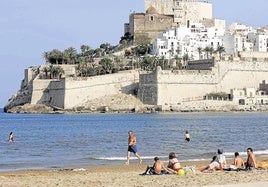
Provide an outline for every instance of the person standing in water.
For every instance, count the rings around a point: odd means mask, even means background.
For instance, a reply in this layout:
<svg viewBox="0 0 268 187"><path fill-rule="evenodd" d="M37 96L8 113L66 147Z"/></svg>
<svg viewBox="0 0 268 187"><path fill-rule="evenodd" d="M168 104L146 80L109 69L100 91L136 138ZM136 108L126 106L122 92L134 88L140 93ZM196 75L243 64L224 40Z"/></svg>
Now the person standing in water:
<svg viewBox="0 0 268 187"><path fill-rule="evenodd" d="M129 165L130 155L131 152L135 154L135 155L139 160L140 165L142 162L142 160L139 154L138 153L136 144L137 142L136 136L134 134L132 130L131 129L128 133L129 136L128 141L128 145L127 160L125 164L128 165Z"/></svg>
<svg viewBox="0 0 268 187"><path fill-rule="evenodd" d="M9 142L14 142L14 136L13 132L10 132L9 137Z"/></svg>
<svg viewBox="0 0 268 187"><path fill-rule="evenodd" d="M189 142L190 140L190 135L188 131L186 129L185 136L185 140Z"/></svg>

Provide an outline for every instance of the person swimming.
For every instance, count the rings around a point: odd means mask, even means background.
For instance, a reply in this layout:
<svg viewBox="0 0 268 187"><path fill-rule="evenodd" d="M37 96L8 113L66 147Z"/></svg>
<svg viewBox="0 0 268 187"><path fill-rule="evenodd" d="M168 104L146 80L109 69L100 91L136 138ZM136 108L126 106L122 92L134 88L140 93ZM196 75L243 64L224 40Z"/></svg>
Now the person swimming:
<svg viewBox="0 0 268 187"><path fill-rule="evenodd" d="M12 132L10 132L9 137L9 142L14 142L14 133Z"/></svg>
<svg viewBox="0 0 268 187"><path fill-rule="evenodd" d="M185 140L189 142L190 140L190 135L188 131L186 129L185 136Z"/></svg>

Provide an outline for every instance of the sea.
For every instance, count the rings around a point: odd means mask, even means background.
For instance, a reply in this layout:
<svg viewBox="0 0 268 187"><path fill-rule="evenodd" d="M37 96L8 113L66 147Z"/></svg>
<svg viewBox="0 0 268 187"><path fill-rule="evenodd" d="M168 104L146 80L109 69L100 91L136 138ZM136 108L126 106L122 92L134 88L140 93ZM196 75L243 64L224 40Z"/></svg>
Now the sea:
<svg viewBox="0 0 268 187"><path fill-rule="evenodd" d="M222 149L227 158L232 158L235 152L239 152L242 157L246 158L246 149L249 147L253 148L255 154L261 156L268 155L268 113L229 112L215 113L181 113L129 114L6 114L1 108L0 113L0 171L9 171L31 169L79 168L84 167L124 164L126 160L128 137L128 131L132 130L137 138L137 142L138 152L141 156L144 162L152 163L155 156L160 157L162 161L167 161L169 152L175 152L179 160L184 161L210 160L217 151L217 149ZM189 143L184 140L184 134L187 129L192 137ZM137 158L131 153L130 165L138 162ZM9 132L14 132L14 142L8 142Z"/></svg>

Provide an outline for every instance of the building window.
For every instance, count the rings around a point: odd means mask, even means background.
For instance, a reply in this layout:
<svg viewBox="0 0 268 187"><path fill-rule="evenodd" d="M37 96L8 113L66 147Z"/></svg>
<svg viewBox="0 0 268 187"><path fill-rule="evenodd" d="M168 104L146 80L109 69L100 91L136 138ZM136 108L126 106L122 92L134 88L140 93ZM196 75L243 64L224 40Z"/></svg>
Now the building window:
<svg viewBox="0 0 268 187"><path fill-rule="evenodd" d="M154 21L154 16L150 16L150 21Z"/></svg>

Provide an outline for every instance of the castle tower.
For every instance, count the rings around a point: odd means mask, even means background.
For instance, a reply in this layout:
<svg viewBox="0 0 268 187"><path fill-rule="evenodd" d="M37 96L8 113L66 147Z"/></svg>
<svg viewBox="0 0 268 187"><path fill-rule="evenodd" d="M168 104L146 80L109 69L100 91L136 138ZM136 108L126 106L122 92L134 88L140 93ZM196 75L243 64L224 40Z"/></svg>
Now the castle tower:
<svg viewBox="0 0 268 187"><path fill-rule="evenodd" d="M208 1L200 0L145 0L145 10L146 10L150 7L154 7L159 14L168 15L170 15L174 17L174 23L180 24L183 25L187 25L187 21L190 20L195 22L199 22L199 20L208 19L212 19L213 17L213 9L212 5L213 4Z"/></svg>

